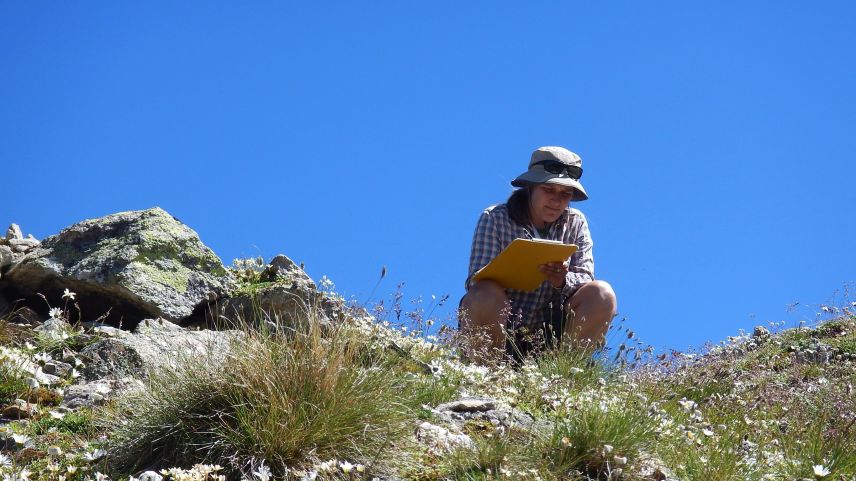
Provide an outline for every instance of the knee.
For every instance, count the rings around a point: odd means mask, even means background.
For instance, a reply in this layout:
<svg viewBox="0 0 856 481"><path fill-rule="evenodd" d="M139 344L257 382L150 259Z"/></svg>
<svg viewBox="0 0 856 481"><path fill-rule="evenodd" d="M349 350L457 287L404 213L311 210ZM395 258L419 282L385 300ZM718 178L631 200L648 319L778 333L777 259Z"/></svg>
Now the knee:
<svg viewBox="0 0 856 481"><path fill-rule="evenodd" d="M608 282L601 280L594 280L584 285L575 293L574 298L576 298L581 302L593 302L600 306L605 310L609 310L614 315L617 311L617 297L612 287Z"/></svg>
<svg viewBox="0 0 856 481"><path fill-rule="evenodd" d="M462 307L469 309L477 309L481 307L500 307L505 305L508 301L504 288L499 283L489 280L483 280L475 283L467 292L462 301Z"/></svg>
<svg viewBox="0 0 856 481"><path fill-rule="evenodd" d="M597 296L605 302L612 305L617 305L617 298L615 293L612 287L608 282L601 280L595 280L590 283L597 291Z"/></svg>

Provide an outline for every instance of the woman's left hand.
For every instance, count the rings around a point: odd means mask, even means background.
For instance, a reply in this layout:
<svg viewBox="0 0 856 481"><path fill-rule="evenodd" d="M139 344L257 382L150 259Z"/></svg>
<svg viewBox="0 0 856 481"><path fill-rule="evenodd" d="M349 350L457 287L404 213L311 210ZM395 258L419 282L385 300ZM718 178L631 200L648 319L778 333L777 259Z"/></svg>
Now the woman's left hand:
<svg viewBox="0 0 856 481"><path fill-rule="evenodd" d="M558 262L540 264L539 269L547 278L554 288L561 288L565 285L566 279L566 275L568 271L568 266L566 263Z"/></svg>

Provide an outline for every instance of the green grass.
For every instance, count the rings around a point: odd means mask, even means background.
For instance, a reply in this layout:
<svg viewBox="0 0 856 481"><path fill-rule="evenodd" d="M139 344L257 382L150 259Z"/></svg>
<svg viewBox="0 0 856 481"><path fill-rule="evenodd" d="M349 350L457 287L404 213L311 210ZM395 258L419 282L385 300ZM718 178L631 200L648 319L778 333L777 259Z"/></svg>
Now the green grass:
<svg viewBox="0 0 856 481"><path fill-rule="evenodd" d="M94 436L97 431L94 425L91 412L86 410L81 410L74 412L68 413L61 419L54 418L49 416L43 416L29 424L28 431L35 435L43 435L49 432L54 431L66 434L85 436Z"/></svg>

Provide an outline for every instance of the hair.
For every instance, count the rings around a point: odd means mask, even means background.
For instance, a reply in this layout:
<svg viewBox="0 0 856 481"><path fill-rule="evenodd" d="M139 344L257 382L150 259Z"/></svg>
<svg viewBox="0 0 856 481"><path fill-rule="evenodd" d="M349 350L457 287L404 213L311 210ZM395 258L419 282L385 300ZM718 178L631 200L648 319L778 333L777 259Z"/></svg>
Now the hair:
<svg viewBox="0 0 856 481"><path fill-rule="evenodd" d="M508 197L507 204L508 212L511 219L521 226L528 226L531 224L530 209L529 205L531 185L527 185L527 186L517 189Z"/></svg>

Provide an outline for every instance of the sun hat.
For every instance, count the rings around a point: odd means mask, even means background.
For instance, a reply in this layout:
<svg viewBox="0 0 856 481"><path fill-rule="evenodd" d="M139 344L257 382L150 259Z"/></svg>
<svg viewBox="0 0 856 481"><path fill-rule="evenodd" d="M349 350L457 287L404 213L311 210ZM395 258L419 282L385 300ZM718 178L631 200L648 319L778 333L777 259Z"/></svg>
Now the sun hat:
<svg viewBox="0 0 856 481"><path fill-rule="evenodd" d="M521 187L528 185L546 183L557 184L571 187L575 193L571 201L580 201L588 199L588 195L578 179L582 172L582 162L580 156L562 147L552 146L544 146L537 149L533 152L529 164L528 170L519 176L511 182L512 186Z"/></svg>

